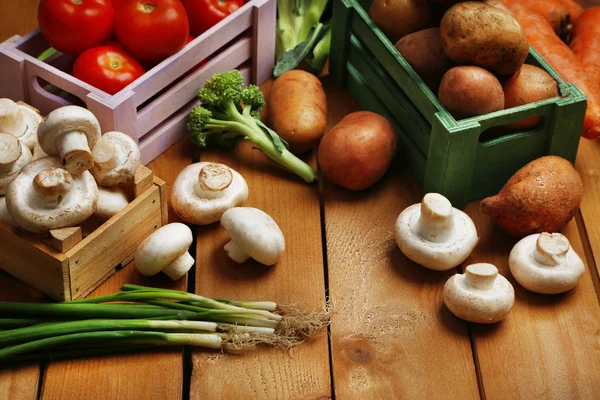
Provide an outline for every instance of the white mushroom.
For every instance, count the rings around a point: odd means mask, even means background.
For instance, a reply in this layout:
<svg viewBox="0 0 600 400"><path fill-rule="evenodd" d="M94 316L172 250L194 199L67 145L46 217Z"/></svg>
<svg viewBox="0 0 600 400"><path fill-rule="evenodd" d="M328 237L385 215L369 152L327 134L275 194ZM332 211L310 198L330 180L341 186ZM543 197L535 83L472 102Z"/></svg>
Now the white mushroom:
<svg viewBox="0 0 600 400"><path fill-rule="evenodd" d="M36 141L36 142L33 149L33 160L36 160L40 158L49 157L47 156L49 155L44 152L39 144L40 143Z"/></svg>
<svg viewBox="0 0 600 400"><path fill-rule="evenodd" d="M224 212L221 219L221 224L228 233L231 240L223 247L227 254L232 260L239 263L245 263L250 257L265 265L274 265L278 260L280 255L285 249L285 242L283 234L274 220L267 214L261 210L249 207L234 207Z"/></svg>
<svg viewBox="0 0 600 400"><path fill-rule="evenodd" d="M37 130L42 118L38 111L32 107L24 103L20 102L16 103L9 99L3 97L0 101L0 131L9 133L15 136L27 146L31 152L37 142Z"/></svg>
<svg viewBox="0 0 600 400"><path fill-rule="evenodd" d="M559 233L542 233L530 235L520 240L512 249L509 259L509 266L512 274L518 283L530 291L545 294L552 294L561 293L573 289L577 284L585 272L584 263L570 245L569 240L563 235Z"/></svg>
<svg viewBox="0 0 600 400"><path fill-rule="evenodd" d="M477 231L472 221L468 215L452 206L450 202L442 195L435 193L428 193L423 198L421 203L412 205L405 209L397 218L395 236L396 242L402 252L412 261L429 269L441 271L452 269L462 263L472 252L478 241Z"/></svg>
<svg viewBox="0 0 600 400"><path fill-rule="evenodd" d="M74 226L88 218L95 211L98 195L98 189L92 175L86 171L82 175L74 176L64 169L59 158L47 157L33 161L22 168L21 172L9 185L6 197L7 207L10 213L20 226L29 231L36 232L43 232L51 229Z"/></svg>
<svg viewBox="0 0 600 400"><path fill-rule="evenodd" d="M6 197L4 196L0 196L0 221L14 228L18 228L18 225L14 219L9 212L6 205Z"/></svg>
<svg viewBox="0 0 600 400"><path fill-rule="evenodd" d="M193 237L191 229L186 225L179 223L171 223L160 228L147 237L139 246L135 254L135 260L136 266L140 273L146 276L152 276L162 272L169 276L172 280L176 280L182 277L194 264L194 260L189 253L188 250L192 243Z"/></svg>
<svg viewBox="0 0 600 400"><path fill-rule="evenodd" d="M98 189L98 201L96 210L93 215L104 221L108 220L126 207L130 203L124 191L116 187L110 188L99 186Z"/></svg>
<svg viewBox="0 0 600 400"><path fill-rule="evenodd" d="M498 274L498 270L494 265L486 263L467 265L465 274L456 274L449 278L443 289L443 300L450 311L458 317L467 321L478 323L493 323L501 320L507 316L514 304L514 289L506 278Z"/></svg>
<svg viewBox="0 0 600 400"><path fill-rule="evenodd" d="M201 162L190 165L181 171L174 184L171 193L171 205L178 216L187 222L198 225L205 225L218 221L226 210L241 205L248 197L248 187L243 177L236 171L223 164L206 162Z"/></svg>
<svg viewBox="0 0 600 400"><path fill-rule="evenodd" d="M101 131L99 123L95 116L87 109L77 106L65 106L52 111L42 122L38 128L38 140L43 151L52 157L59 157L63 160L64 168L72 174L80 174L93 166L94 162L91 150L99 139Z"/></svg>
<svg viewBox="0 0 600 400"><path fill-rule="evenodd" d="M0 195L5 195L11 181L14 180L22 168L27 164L32 161L32 155L29 149L17 138L10 133L0 133Z"/></svg>
<svg viewBox="0 0 600 400"><path fill-rule="evenodd" d="M140 151L135 141L124 133L114 131L105 133L92 149L93 158L95 163L91 171L99 185L110 187L119 185L133 179L136 172L140 166Z"/></svg>

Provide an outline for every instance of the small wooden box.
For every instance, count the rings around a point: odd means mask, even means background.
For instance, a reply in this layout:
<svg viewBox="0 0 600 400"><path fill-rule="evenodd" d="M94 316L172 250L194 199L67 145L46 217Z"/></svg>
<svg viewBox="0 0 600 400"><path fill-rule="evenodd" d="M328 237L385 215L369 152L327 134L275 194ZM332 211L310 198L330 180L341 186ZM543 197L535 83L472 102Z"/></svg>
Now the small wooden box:
<svg viewBox="0 0 600 400"><path fill-rule="evenodd" d="M127 207L82 239L80 227L54 230L44 237L12 228L0 222L0 268L56 300L73 300L85 297L113 274L117 268L124 266L131 261L139 244L154 231L168 222L167 196L166 183L153 175L147 168L141 167L129 188L124 188L135 198Z"/></svg>
<svg viewBox="0 0 600 400"><path fill-rule="evenodd" d="M240 70L248 83L261 84L271 76L275 59L276 10L277 0L249 0L245 5L196 38L182 49L149 70L144 75L116 94L110 95L70 75L75 58L60 53L43 62L35 58L50 46L38 30L23 36L15 36L0 44L0 72L3 82L0 86L0 96L27 103L39 110L44 115L61 106L73 104L87 107L98 118L103 132L120 131L130 135L138 144L142 157L142 163L147 164L184 136L189 111L198 103L196 95L206 80L215 73L236 69Z"/></svg>
<svg viewBox="0 0 600 400"><path fill-rule="evenodd" d="M576 156L586 108L586 96L574 84L565 82L543 58L532 47L526 62L544 69L558 82L560 96L533 103L457 121L446 109L385 35L370 18L368 11L372 0L334 0L332 39L330 73L338 86L346 88L363 108L384 115L395 125L400 141L400 153L426 192L438 192L447 197L456 208L464 208L468 202L496 194L515 172L530 161L545 155L558 155L574 163ZM543 116L543 122L532 130L496 135L488 135L489 129L520 121L533 116Z"/></svg>

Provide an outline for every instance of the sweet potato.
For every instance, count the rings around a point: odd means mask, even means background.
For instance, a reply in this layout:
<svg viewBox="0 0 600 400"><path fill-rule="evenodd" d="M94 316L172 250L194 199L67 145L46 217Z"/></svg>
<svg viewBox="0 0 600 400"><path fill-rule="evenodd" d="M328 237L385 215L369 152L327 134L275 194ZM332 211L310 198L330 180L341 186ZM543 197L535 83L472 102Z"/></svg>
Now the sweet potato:
<svg viewBox="0 0 600 400"><path fill-rule="evenodd" d="M305 152L317 146L325 130L326 124L327 107L326 96L319 79L310 73L300 70L292 70L283 74L276 79L271 88L268 103L268 114L271 128L290 144L290 151L296 154Z"/></svg>
<svg viewBox="0 0 600 400"><path fill-rule="evenodd" d="M534 233L551 232L560 232L568 222L572 219L580 205L583 193L583 186L580 176L569 161L557 156L545 156L531 162L516 172L497 195L482 200L481 205L483 212L490 215L507 234L519 238Z"/></svg>
<svg viewBox="0 0 600 400"><path fill-rule="evenodd" d="M502 0L511 9L524 29L530 43L554 68L566 81L575 83L588 97L587 109L582 134L585 138L594 139L600 138L600 85L592 80L586 72L584 67L571 50L554 32L548 22L538 14L532 12L517 0Z"/></svg>
<svg viewBox="0 0 600 400"><path fill-rule="evenodd" d="M579 18L575 21L571 40L570 47L591 79L598 85L600 85L600 6L589 8L579 16Z"/></svg>

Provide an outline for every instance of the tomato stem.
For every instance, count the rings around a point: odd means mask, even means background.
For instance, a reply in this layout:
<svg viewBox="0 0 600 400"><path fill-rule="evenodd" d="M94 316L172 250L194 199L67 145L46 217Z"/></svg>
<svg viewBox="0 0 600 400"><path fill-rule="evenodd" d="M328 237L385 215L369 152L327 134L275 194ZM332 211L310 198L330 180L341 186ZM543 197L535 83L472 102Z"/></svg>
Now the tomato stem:
<svg viewBox="0 0 600 400"><path fill-rule="evenodd" d="M153 12L156 6L155 4L149 3L144 3L141 8L143 12L148 13L149 13Z"/></svg>
<svg viewBox="0 0 600 400"><path fill-rule="evenodd" d="M71 0L74 5L81 5L83 2L83 0Z"/></svg>

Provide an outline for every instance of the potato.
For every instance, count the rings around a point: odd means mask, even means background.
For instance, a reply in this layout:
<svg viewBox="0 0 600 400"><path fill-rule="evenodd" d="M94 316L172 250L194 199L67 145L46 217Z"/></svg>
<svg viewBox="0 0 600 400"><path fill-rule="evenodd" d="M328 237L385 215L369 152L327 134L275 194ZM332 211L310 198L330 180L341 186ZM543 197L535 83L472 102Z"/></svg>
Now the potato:
<svg viewBox="0 0 600 400"><path fill-rule="evenodd" d="M370 7L369 14L374 22L387 36L394 43L404 36L431 26L431 10L426 0L374 0Z"/></svg>
<svg viewBox="0 0 600 400"><path fill-rule="evenodd" d="M449 9L442 19L440 26L442 44L445 52L453 61L460 65L474 65L482 67L500 75L510 75L519 70L523 64L529 52L529 45L522 27L512 15L495 7L483 3L470 1L456 4Z"/></svg>
<svg viewBox="0 0 600 400"><path fill-rule="evenodd" d="M324 133L326 126L327 105L325 92L319 79L310 73L300 70L293 70L280 75L274 82L271 88L267 104L270 127L290 144L290 150L297 155L316 147Z"/></svg>
<svg viewBox="0 0 600 400"><path fill-rule="evenodd" d="M501 84L497 78L490 72L482 68L474 66L459 66L451 69L443 76L440 86L438 94L439 99L442 104L457 120L504 109L504 96Z"/></svg>
<svg viewBox="0 0 600 400"><path fill-rule="evenodd" d="M441 43L440 32L439 28L435 27L416 32L403 37L394 45L415 71L432 90L436 93L442 77L447 70L451 68L452 62L445 54Z"/></svg>
<svg viewBox="0 0 600 400"><path fill-rule="evenodd" d="M504 4L501 0L484 0L483 3L493 7L495 7L508 13L514 16L514 14L511 9Z"/></svg>
<svg viewBox="0 0 600 400"><path fill-rule="evenodd" d="M545 71L532 65L524 64L521 69L519 74L512 78L507 80L502 83L505 100L504 108L506 109L554 97L559 96L558 83ZM512 131L522 131L533 128L541 122L542 117L534 116L518 122L504 126L506 129Z"/></svg>
<svg viewBox="0 0 600 400"><path fill-rule="evenodd" d="M318 160L320 168L328 179L333 183L351 190L363 190L375 184L384 174L391 164L396 151L398 139L393 125L383 116L367 111L362 111L348 114L334 127L325 134L318 148Z"/></svg>

